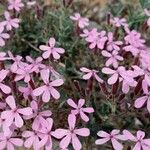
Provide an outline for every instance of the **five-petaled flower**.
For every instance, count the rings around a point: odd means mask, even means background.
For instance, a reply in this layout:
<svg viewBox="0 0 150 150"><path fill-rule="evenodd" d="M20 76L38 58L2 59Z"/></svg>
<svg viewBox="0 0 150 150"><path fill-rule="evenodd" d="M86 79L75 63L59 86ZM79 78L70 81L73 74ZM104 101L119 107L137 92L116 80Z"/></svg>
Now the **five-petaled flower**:
<svg viewBox="0 0 150 150"><path fill-rule="evenodd" d="M22 0L8 0L9 6L8 5L8 10L15 10L19 12L24 5L22 2Z"/></svg>
<svg viewBox="0 0 150 150"><path fill-rule="evenodd" d="M2 133L0 133L0 150L6 149L9 150L14 150L16 146L17 147L21 147L23 144L23 140L19 138L13 137L12 135L6 136Z"/></svg>
<svg viewBox="0 0 150 150"><path fill-rule="evenodd" d="M120 46L124 43L121 41L114 41L113 38L113 34L114 33L110 32L108 34L107 49L109 51L115 50L119 51L120 50Z"/></svg>
<svg viewBox="0 0 150 150"><path fill-rule="evenodd" d="M41 77L44 82L44 85L41 86L37 88L33 91L33 95L36 96L42 95L42 98L43 102L48 102L50 100L51 96L55 99L59 99L60 98L60 94L59 93L54 87L58 87L62 85L64 83L62 79L57 79L53 81L51 81L49 80L50 74L50 70L48 69L44 69L46 70L42 70L41 73Z"/></svg>
<svg viewBox="0 0 150 150"><path fill-rule="evenodd" d="M77 135L80 136L86 137L90 135L90 133L89 129L85 128L83 128L77 129L75 126L76 122L76 118L75 115L71 114L68 117L68 119L69 129L57 129L53 132L53 136L57 138L58 139L62 139L60 143L60 148L64 149L68 147L71 142L72 144L74 149L76 150L80 150L82 147L81 143L78 138Z"/></svg>
<svg viewBox="0 0 150 150"><path fill-rule="evenodd" d="M78 25L80 28L84 28L89 25L89 20L87 18L81 17L82 16L78 13L75 13L74 16L70 16L70 19L74 20L72 21L77 21Z"/></svg>
<svg viewBox="0 0 150 150"><path fill-rule="evenodd" d="M136 99L134 105L136 108L141 108L146 102L147 104L147 109L150 114L150 91L148 90L148 86L147 88L144 88L144 93L145 95Z"/></svg>
<svg viewBox="0 0 150 150"><path fill-rule="evenodd" d="M115 50L113 51L111 52L113 53L111 53L107 51L103 50L102 53L103 56L109 58L106 62L105 64L107 67L111 65L115 68L117 68L119 66L119 62L117 61L122 61L125 59L117 53L119 52Z"/></svg>
<svg viewBox="0 0 150 150"><path fill-rule="evenodd" d="M66 51L62 48L59 48L55 47L56 42L54 38L50 38L48 44L49 45L41 45L40 48L39 46L40 50L44 51L43 55L42 55L44 59L48 59L51 55L54 59L58 60L56 59L60 59L60 54L62 54Z"/></svg>
<svg viewBox="0 0 150 150"><path fill-rule="evenodd" d="M18 28L19 26L20 20L17 18L11 18L10 13L7 11L5 11L4 15L6 20L1 23L5 26L7 27L5 28L9 31L13 29L11 28Z"/></svg>
<svg viewBox="0 0 150 150"><path fill-rule="evenodd" d="M119 27L123 26L124 27L128 26L127 22L125 18L121 18L121 19L117 17L115 17L110 20L110 21L114 26Z"/></svg>
<svg viewBox="0 0 150 150"><path fill-rule="evenodd" d="M145 132L139 130L138 132L137 130L136 136L135 136L127 130L124 130L123 133L127 139L131 141L136 142L135 147L134 145L133 150L149 150L150 148L150 139L144 139L145 135Z"/></svg>
<svg viewBox="0 0 150 150"><path fill-rule="evenodd" d="M104 131L100 131L96 134L100 137L102 138L95 141L96 146L97 145L101 145L108 142L109 141L111 141L112 145L114 149L115 150L122 150L123 149L123 145L117 141L119 140L123 140L123 141L127 140L125 136L120 134L120 130L119 130L113 129L115 130L112 130L110 134Z"/></svg>
<svg viewBox="0 0 150 150"><path fill-rule="evenodd" d="M75 115L78 115L79 114L82 120L84 120L86 122L90 121L89 120L88 115L87 117L86 113L90 113L89 114L94 112L94 109L92 107L88 107L84 108L83 105L85 104L85 100L83 99L79 99L78 104L75 103L72 99L68 99L67 102L70 106L74 108L74 110L71 110L71 113Z"/></svg>
<svg viewBox="0 0 150 150"><path fill-rule="evenodd" d="M32 110L31 107L18 108L16 105L16 104L15 100L13 96L8 96L6 99L6 101L7 105L12 109L10 110L6 110L2 112L1 117L1 118L6 120L8 126L9 126L13 123L19 128L21 128L22 127L24 123L23 124L23 120L21 116L21 115L28 116L32 114Z"/></svg>
<svg viewBox="0 0 150 150"><path fill-rule="evenodd" d="M93 76L98 82L103 83L103 80L97 75L98 71L96 70L91 70L85 67L83 67L79 69L83 72L87 74L83 75L83 79L86 80L88 80L92 78Z"/></svg>

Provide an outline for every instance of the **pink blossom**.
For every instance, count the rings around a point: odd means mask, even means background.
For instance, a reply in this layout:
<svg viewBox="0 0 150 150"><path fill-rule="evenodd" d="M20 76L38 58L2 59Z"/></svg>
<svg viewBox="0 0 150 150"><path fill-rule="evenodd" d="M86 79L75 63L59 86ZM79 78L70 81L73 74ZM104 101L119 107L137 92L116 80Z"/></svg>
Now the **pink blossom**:
<svg viewBox="0 0 150 150"><path fill-rule="evenodd" d="M0 52L0 61L8 60L10 58L6 57L6 53L4 52Z"/></svg>
<svg viewBox="0 0 150 150"><path fill-rule="evenodd" d="M121 18L121 19L117 17L113 17L115 18L111 19L111 23L117 27L119 27L124 26L122 27L127 26L128 26L127 22L125 18Z"/></svg>
<svg viewBox="0 0 150 150"><path fill-rule="evenodd" d="M102 72L105 74L112 74L112 75L108 80L108 84L112 85L112 84L116 83L120 76L124 77L125 79L126 77L125 68L122 66L119 67L115 70L111 69L106 67L102 69Z"/></svg>
<svg viewBox="0 0 150 150"><path fill-rule="evenodd" d="M88 29L84 29L82 34L79 35L82 37L84 37L87 42L90 41L94 40L93 39L93 37L98 37L96 36L100 35L98 31L97 32L97 28L93 28L93 29L89 31Z"/></svg>
<svg viewBox="0 0 150 150"><path fill-rule="evenodd" d="M92 49L96 48L96 47L100 49L103 49L105 44L107 40L106 33L106 31L102 31L100 32L99 32L93 36L91 37L89 36L86 40L90 43L89 48Z"/></svg>
<svg viewBox="0 0 150 150"><path fill-rule="evenodd" d="M125 76L120 77L119 80L121 83L122 81L122 92L126 94L129 92L131 86L132 87L136 87L137 85L137 81L133 78L137 77L137 73L136 75L135 72L131 70L127 70L125 71L127 79L126 77L125 79Z"/></svg>
<svg viewBox="0 0 150 150"><path fill-rule="evenodd" d="M82 16L78 13L75 13L74 16L70 16L70 20L71 18L72 20L77 22L79 27L82 28L84 28L89 25L89 20L87 18L81 17Z"/></svg>
<svg viewBox="0 0 150 150"><path fill-rule="evenodd" d="M146 67L145 70L143 67L143 69L135 65L131 67L134 69L134 73L138 76L142 76L142 86L143 90L147 90L147 86L148 88L150 85L150 71L148 71Z"/></svg>
<svg viewBox="0 0 150 150"><path fill-rule="evenodd" d="M26 138L25 142L24 143L25 148L29 148L28 149L32 147L33 145L34 150L39 150L40 148L39 141L40 143L40 137L39 136L40 132L36 131L25 131L22 133L22 137Z"/></svg>
<svg viewBox="0 0 150 150"><path fill-rule="evenodd" d="M32 124L32 129L37 130L41 129L46 123L47 125L47 123L45 118L49 117L53 114L52 113L50 110L46 110L41 112L37 102L36 101L32 101L31 103L31 107L33 110L33 114L29 116L28 115L28 119L34 118L34 120Z"/></svg>
<svg viewBox="0 0 150 150"><path fill-rule="evenodd" d="M72 114L77 115L79 114L83 121L84 120L86 122L90 121L89 120L88 115L87 117L86 113L90 113L89 114L94 112L94 109L92 107L88 107L84 108L83 105L85 104L85 100L83 99L79 99L78 104L75 103L72 99L68 99L67 102L70 106L74 108L75 109L71 111Z"/></svg>
<svg viewBox="0 0 150 150"><path fill-rule="evenodd" d="M19 66L23 65L23 62L21 61L22 59L22 57L18 55L16 56L14 56L9 50L8 52L9 58L14 61L13 64L12 63L10 69L13 73L17 73L16 72L19 68Z"/></svg>
<svg viewBox="0 0 150 150"><path fill-rule="evenodd" d="M0 133L0 150L6 149L9 150L14 150L15 149L14 146L17 147L21 147L23 144L23 140L19 138L8 136L6 136L2 133Z"/></svg>
<svg viewBox="0 0 150 150"><path fill-rule="evenodd" d="M32 99L36 100L36 98L33 94L33 90L31 86L30 87L29 83L27 87L19 86L18 89L23 95L25 99L30 99L30 95Z"/></svg>
<svg viewBox="0 0 150 150"><path fill-rule="evenodd" d="M5 11L4 15L6 20L1 23L5 26L7 27L5 28L9 31L10 29L11 31L13 27L16 28L20 27L19 26L19 24L20 20L18 18L14 18L12 19L9 12L7 11Z"/></svg>
<svg viewBox="0 0 150 150"><path fill-rule="evenodd" d="M144 96L140 97L136 99L134 105L136 108L141 108L146 102L147 104L147 109L150 114L150 91L148 90L148 86L147 88L144 88Z"/></svg>
<svg viewBox="0 0 150 150"><path fill-rule="evenodd" d="M150 71L150 48L148 47L144 47L143 50L140 51L139 58L140 63L142 68L144 69L144 68Z"/></svg>
<svg viewBox="0 0 150 150"><path fill-rule="evenodd" d="M50 72L50 76L51 74L50 79L51 80L53 80L63 78L63 76L58 73L52 66L46 66L45 69L42 70L48 69Z"/></svg>
<svg viewBox="0 0 150 150"><path fill-rule="evenodd" d="M60 59L60 54L62 54L66 51L62 48L56 48L55 46L56 42L54 38L50 38L48 43L48 47L47 45L41 45L39 48L43 51L44 51L43 55L42 55L44 59L46 59L50 57L50 56L54 56L52 57L57 60L58 59Z"/></svg>
<svg viewBox="0 0 150 150"><path fill-rule="evenodd" d="M23 115L27 116L32 114L32 109L30 107L20 108L17 107L16 104L15 100L13 96L9 96L6 98L6 102L11 109L12 110L7 110L2 112L1 117L1 118L6 120L7 121L7 125L10 125L14 122L17 127L20 128L23 126L23 120L21 116L22 115Z"/></svg>
<svg viewBox="0 0 150 150"><path fill-rule="evenodd" d="M39 146L40 148L45 147L45 150L51 150L52 148L52 141L53 131L51 131L52 129L53 124L53 120L51 118L47 118L46 121L47 123L45 127L43 127L43 129L39 132L41 132L40 136L42 140L39 142Z"/></svg>
<svg viewBox="0 0 150 150"><path fill-rule="evenodd" d="M102 138L95 141L96 146L97 145L101 145L104 144L109 141L111 141L112 145L114 149L115 150L122 150L123 149L123 145L122 144L118 142L118 140L122 140L125 141L126 139L127 138L123 135L120 135L120 130L119 130L113 129L115 130L112 130L110 134L104 131L100 131L96 134L100 137Z"/></svg>
<svg viewBox="0 0 150 150"><path fill-rule="evenodd" d="M67 148L70 143L72 144L74 149L77 150L83 149L82 148L82 147L81 143L78 138L77 135L80 136L86 137L90 135L90 133L89 129L85 128L81 128L79 129L75 128L76 120L76 119L75 115L71 114L68 117L68 119L69 129L55 129L57 130L53 132L53 136L59 139L62 139L60 143L60 148L64 149Z"/></svg>
<svg viewBox="0 0 150 150"><path fill-rule="evenodd" d="M24 64L25 65L21 65L20 67L16 72L16 74L15 81L19 81L23 79L24 79L24 82L28 83L31 79L31 73L33 72L32 67L32 65Z"/></svg>
<svg viewBox="0 0 150 150"><path fill-rule="evenodd" d="M93 76L98 82L103 83L103 80L97 75L98 71L94 70L91 70L85 67L80 68L81 71L87 74L83 75L83 79L86 80L88 80L92 78Z"/></svg>
<svg viewBox="0 0 150 150"><path fill-rule="evenodd" d="M146 42L145 41L144 39L141 39L141 34L136 31L137 30L133 30L129 32L128 31L128 35L126 35L124 39L125 39L126 44L129 44L135 47L142 47L145 45L142 45Z"/></svg>
<svg viewBox="0 0 150 150"><path fill-rule="evenodd" d="M4 80L9 72L9 71L3 69L1 70L0 71L0 89L6 94L12 93L11 92L11 91L10 87L4 84L3 83Z"/></svg>
<svg viewBox="0 0 150 150"><path fill-rule="evenodd" d="M146 9L144 9L145 14L149 17L147 21L147 25L150 26L150 11Z"/></svg>
<svg viewBox="0 0 150 150"><path fill-rule="evenodd" d="M41 69L44 69L45 67L44 63L43 65L42 62L43 61L42 57L39 57L34 60L34 59L29 56L27 56L26 59L30 64L31 62L32 70L33 71L37 73L39 73Z"/></svg>
<svg viewBox="0 0 150 150"><path fill-rule="evenodd" d="M24 5L21 0L8 0L9 6L8 5L8 10L13 10L13 9L19 12Z"/></svg>
<svg viewBox="0 0 150 150"><path fill-rule="evenodd" d="M150 148L150 139L144 139L145 135L145 132L139 130L138 132L137 130L136 137L131 133L127 130L124 130L123 133L127 139L131 141L136 142L135 146L134 146L133 150L149 150Z"/></svg>
<svg viewBox="0 0 150 150"><path fill-rule="evenodd" d="M126 35L124 39L125 39L126 44L130 44L126 46L123 48L125 51L128 51L132 53L134 55L132 56L137 56L139 53L141 49L142 46L143 48L145 41L144 39L141 39L141 34L134 30L131 31L130 32L129 30L128 35Z"/></svg>
<svg viewBox="0 0 150 150"><path fill-rule="evenodd" d="M104 50L103 52L102 50L102 54L104 57L108 57L110 59L107 60L105 64L107 67L111 65L115 68L117 68L119 64L118 61L123 61L124 60L123 57L118 54L118 51L114 50L114 51L111 52L113 53L110 53Z"/></svg>
<svg viewBox="0 0 150 150"><path fill-rule="evenodd" d="M4 135L6 136L10 135L12 131L11 131L9 126L8 125L7 121L4 119L3 120L0 116L0 127Z"/></svg>
<svg viewBox="0 0 150 150"><path fill-rule="evenodd" d="M36 96L42 95L42 98L43 102L48 102L50 100L51 96L55 99L59 99L60 98L60 94L59 93L54 87L56 87L60 86L64 83L62 79L57 79L53 81L49 81L50 72L49 69L45 69L47 70L42 70L41 73L41 77L44 82L44 86L43 84L41 87L37 88L33 91L33 94Z"/></svg>
<svg viewBox="0 0 150 150"><path fill-rule="evenodd" d="M121 41L113 41L113 33L111 32L109 32L108 35L107 50L110 51L115 50L119 51L120 50L120 46L124 43Z"/></svg>
<svg viewBox="0 0 150 150"><path fill-rule="evenodd" d="M5 39L9 39L10 38L9 34L5 33L3 33L4 29L4 27L2 26L0 26L0 47L6 46L5 45Z"/></svg>

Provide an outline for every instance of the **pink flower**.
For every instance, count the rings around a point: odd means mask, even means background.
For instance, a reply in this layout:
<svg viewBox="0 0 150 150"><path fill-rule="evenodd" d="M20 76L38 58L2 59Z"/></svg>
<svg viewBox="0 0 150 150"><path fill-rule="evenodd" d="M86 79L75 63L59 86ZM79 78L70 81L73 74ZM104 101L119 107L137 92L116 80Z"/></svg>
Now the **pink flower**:
<svg viewBox="0 0 150 150"><path fill-rule="evenodd" d="M135 77L137 77L134 73L133 71L129 70L127 71L126 72L128 77L129 75L130 80L126 80L126 78L120 78L120 81L122 81L122 92L126 94L129 92L131 86L132 87L136 87L137 85L137 81L134 80Z"/></svg>
<svg viewBox="0 0 150 150"><path fill-rule="evenodd" d="M90 41L94 40L93 39L93 37L98 37L96 36L100 35L96 28L94 28L90 31L86 29L84 29L82 34L79 35L82 37L84 37L87 42Z"/></svg>
<svg viewBox="0 0 150 150"><path fill-rule="evenodd" d="M62 54L66 51L62 48L56 48L55 46L56 42L54 38L50 38L48 44L48 46L44 45L41 45L39 48L43 51L44 51L43 55L42 55L44 59L46 59L50 57L52 55L55 60L56 58L56 60L60 58L60 54Z"/></svg>
<svg viewBox="0 0 150 150"><path fill-rule="evenodd" d="M113 51L111 52L113 53L110 53L104 50L103 52L102 50L102 54L104 57L108 57L109 58L106 62L105 64L107 67L111 65L115 68L117 68L119 64L118 61L123 61L124 60L123 57L122 57L117 53L119 52L115 50Z"/></svg>
<svg viewBox="0 0 150 150"><path fill-rule="evenodd" d="M14 18L12 19L9 12L7 11L6 10L4 14L6 21L3 21L2 24L7 27L6 28L8 31L11 30L12 30L13 26L14 28L18 28L19 26L19 22L21 21L17 18Z"/></svg>
<svg viewBox="0 0 150 150"><path fill-rule="evenodd" d="M62 139L60 143L60 148L64 149L67 148L70 143L72 144L74 149L77 150L83 149L82 148L82 146L77 136L77 135L81 136L86 137L90 135L90 133L89 129L85 128L81 128L79 129L75 128L76 120L76 119L75 115L71 114L68 117L68 119L69 129L57 129L57 130L53 132L53 136L59 139Z"/></svg>
<svg viewBox="0 0 150 150"><path fill-rule="evenodd" d="M149 17L147 21L147 25L150 26L150 11L146 9L144 9L145 14Z"/></svg>
<svg viewBox="0 0 150 150"><path fill-rule="evenodd" d="M120 140L124 140L122 141L126 140L126 137L124 135L120 135L120 130L118 130L114 129L114 131L113 129L109 135L108 133L104 131L100 131L96 134L100 137L102 138L95 141L96 146L97 145L101 145L111 140L112 145L114 149L115 150L122 150L123 149L123 145L117 141Z"/></svg>
<svg viewBox="0 0 150 150"><path fill-rule="evenodd" d="M129 44L135 47L143 47L145 42L145 40L143 39L141 39L141 34L136 31L137 30L131 30L133 31L128 32L128 36L127 34L124 39L125 39L126 44Z"/></svg>
<svg viewBox="0 0 150 150"><path fill-rule="evenodd" d="M9 71L3 69L1 70L0 71L0 89L6 94L12 93L11 92L11 91L10 87L4 84L3 83L4 80L9 72Z"/></svg>
<svg viewBox="0 0 150 150"><path fill-rule="evenodd" d="M103 31L99 32L92 37L88 37L86 40L90 43L89 48L92 49L96 48L96 47L100 49L103 49L105 44L107 40L106 33L106 31Z"/></svg>
<svg viewBox="0 0 150 150"><path fill-rule="evenodd" d="M48 69L50 71L51 77L50 75L50 80L55 80L56 79L63 78L63 76L58 73L52 66L46 66L45 69L42 70Z"/></svg>
<svg viewBox="0 0 150 150"><path fill-rule="evenodd" d="M127 26L128 26L126 19L124 18L119 19L118 17L113 17L115 18L111 19L111 23L117 27L119 27L124 26L122 27Z"/></svg>
<svg viewBox="0 0 150 150"><path fill-rule="evenodd" d="M25 148L26 148L30 149L33 145L33 149L35 150L39 150L40 148L39 144L40 140L39 133L41 132L35 131L25 131L22 133L22 137L26 138L25 142L24 143Z"/></svg>
<svg viewBox="0 0 150 150"><path fill-rule="evenodd" d="M2 133L0 133L0 150L6 149L9 150L14 150L15 149L14 146L17 147L21 147L23 144L23 140L19 138L8 136L6 136Z"/></svg>
<svg viewBox="0 0 150 150"><path fill-rule="evenodd" d="M6 57L6 53L4 52L0 52L0 61L8 60L10 58Z"/></svg>
<svg viewBox="0 0 150 150"><path fill-rule="evenodd" d="M42 95L42 98L43 102L48 102L50 100L51 96L55 99L59 99L60 98L60 94L59 93L54 87L56 87L60 86L64 83L62 79L57 79L53 81L50 82L49 79L50 73L49 69L45 69L47 70L42 70L41 73L41 77L44 82L45 85L40 86L42 87L37 88L33 91L33 95L36 96Z"/></svg>
<svg viewBox="0 0 150 150"><path fill-rule="evenodd" d="M124 130L123 133L127 139L131 141L136 142L135 146L134 146L133 150L149 150L150 148L150 139L144 139L145 135L145 132L139 130L138 132L137 130L136 137L131 133L127 130Z"/></svg>
<svg viewBox="0 0 150 150"><path fill-rule="evenodd" d="M53 120L51 118L47 118L46 121L47 123L45 127L44 126L42 130L39 131L41 132L40 136L42 140L39 142L39 146L40 148L45 147L45 150L51 150L52 148L52 141L53 131L51 131L52 129L53 124Z"/></svg>
<svg viewBox="0 0 150 150"><path fill-rule="evenodd" d="M72 20L77 22L79 27L82 28L84 28L89 25L89 20L87 18L81 17L82 16L78 13L75 13L74 16L70 16L70 20L71 18Z"/></svg>
<svg viewBox="0 0 150 150"><path fill-rule="evenodd" d="M44 69L45 67L44 63L43 65L42 62L43 61L42 57L39 57L34 60L34 59L29 56L27 56L26 59L30 64L31 62L32 70L33 71L37 73L41 72L40 71L40 69Z"/></svg>
<svg viewBox="0 0 150 150"><path fill-rule="evenodd" d="M149 72L147 68L144 69L143 67L143 69L135 65L131 67L134 69L134 73L138 76L142 76L142 86L143 90L147 90L147 86L148 88L150 85L150 70Z"/></svg>
<svg viewBox="0 0 150 150"><path fill-rule="evenodd" d="M112 84L116 83L120 76L121 74L121 76L126 78L125 68L122 66L119 67L115 70L111 69L106 67L102 69L102 72L105 74L112 74L112 75L108 80L108 84L112 85Z"/></svg>
<svg viewBox="0 0 150 150"><path fill-rule="evenodd" d="M6 120L7 121L7 125L10 125L14 122L17 127L20 128L23 126L23 120L21 116L22 115L23 115L27 116L32 114L32 109L29 107L22 108L18 108L16 105L15 100L13 96L9 96L6 98L6 102L11 109L12 110L7 110L2 112L1 117L1 118Z"/></svg>
<svg viewBox="0 0 150 150"><path fill-rule="evenodd" d="M141 97L136 99L134 105L136 108L141 108L146 102L147 104L147 109L150 114L150 93L147 86L147 88L146 88L144 88L144 93L145 95Z"/></svg>
<svg viewBox="0 0 150 150"><path fill-rule="evenodd" d="M91 70L85 67L83 67L79 69L81 70L81 71L85 73L86 73L83 77L83 79L88 80L92 78L93 76L98 82L103 83L103 80L97 75L98 71L94 70Z"/></svg>
<svg viewBox="0 0 150 150"><path fill-rule="evenodd" d="M9 34L5 33L3 33L4 29L4 27L2 26L0 26L0 47L6 46L5 45L5 39L9 39L10 38Z"/></svg>
<svg viewBox="0 0 150 150"><path fill-rule="evenodd" d="M50 117L52 114L53 113L49 110L47 110L40 112L40 109L36 101L32 101L31 103L31 107L33 110L33 114L29 116L28 115L28 119L34 118L34 120L32 124L32 129L37 130L37 131L42 128L46 123L47 125L47 122L45 118Z"/></svg>
<svg viewBox="0 0 150 150"><path fill-rule="evenodd" d="M72 99L68 99L67 102L70 106L74 108L75 109L71 111L72 114L77 115L79 114L83 121L84 120L86 122L90 121L89 120L88 115L87 117L86 113L90 113L89 114L94 112L94 109L92 107L88 107L84 108L83 105L85 104L85 100L83 99L79 99L78 104L75 103Z"/></svg>
<svg viewBox="0 0 150 150"><path fill-rule="evenodd" d="M13 10L13 9L19 12L24 5L21 0L8 0L9 6L8 5L8 10Z"/></svg>
<svg viewBox="0 0 150 150"><path fill-rule="evenodd" d="M13 132L9 129L11 128L9 127L6 120L1 118L0 116L0 127L5 137L6 136L7 136L11 134Z"/></svg>
<svg viewBox="0 0 150 150"><path fill-rule="evenodd" d="M120 46L124 43L121 41L113 41L113 33L111 32L109 32L108 35L107 50L110 51L116 50L119 51L120 50Z"/></svg>
<svg viewBox="0 0 150 150"><path fill-rule="evenodd" d="M20 65L24 65L23 64L22 60L21 62L22 58L22 57L18 55L15 57L9 50L8 52L9 58L15 62L11 65L10 69L13 73L17 73L16 72L19 68Z"/></svg>
<svg viewBox="0 0 150 150"><path fill-rule="evenodd" d="M126 44L130 44L126 46L123 48L125 51L129 51L134 55L132 56L137 56L139 53L141 49L141 47L144 47L145 40L143 39L141 39L141 34L134 30L130 31L129 31L127 36L125 36L125 39L124 37Z"/></svg>
<svg viewBox="0 0 150 150"><path fill-rule="evenodd" d="M16 74L15 81L19 81L23 79L24 79L24 82L28 83L31 79L31 73L33 72L32 67L32 65L25 64L21 66L20 67L16 72Z"/></svg>
<svg viewBox="0 0 150 150"><path fill-rule="evenodd" d="M33 94L33 90L31 86L30 87L29 83L27 87L19 86L18 89L23 95L24 98L26 99L30 99L30 95L32 99L36 100L36 98Z"/></svg>

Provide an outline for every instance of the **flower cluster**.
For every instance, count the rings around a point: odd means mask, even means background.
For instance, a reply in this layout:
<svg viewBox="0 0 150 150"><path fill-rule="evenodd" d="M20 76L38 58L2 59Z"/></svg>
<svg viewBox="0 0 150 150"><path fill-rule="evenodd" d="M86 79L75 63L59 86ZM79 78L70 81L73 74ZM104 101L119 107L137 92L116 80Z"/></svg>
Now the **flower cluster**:
<svg viewBox="0 0 150 150"><path fill-rule="evenodd" d="M124 18L111 17L109 21L109 25L114 28L114 32L90 27L89 19L82 17L78 12L69 18L75 23L79 37L84 39L89 50L89 57L99 58L103 63L96 68L92 67L94 65L86 66L79 66L77 73L81 81L84 80L80 86L79 81L73 82L64 75L59 73L58 67L62 58L67 52L55 39L51 36L46 44L40 44L37 49L41 55L36 57L30 56L23 57L19 55L14 54L10 51L4 52L0 52L0 150L13 150L18 147L24 147L27 149L41 150L40 149L52 150L56 141L59 142L59 148L63 150L72 148L76 150L81 150L83 145L87 145L90 138L90 126L93 122L97 123L97 118L104 122L109 118L103 117L98 113L97 102L101 99L94 96L100 94L111 104L112 117L121 114L115 109L122 110L119 102L123 99L126 106L125 114L128 110L137 112L140 108L149 114L150 112L150 48L146 45L146 41L139 32L135 30L131 30L126 19ZM95 140L95 145L101 145L110 142L113 149L118 150L123 150L125 144L128 143L128 149L139 150L150 150L150 138L148 138L144 131L137 129L139 131L129 131L115 126L110 133L101 126L100 130L97 134L99 139ZM5 21L0 22L0 47L5 46L5 40L10 38L10 31L18 28L21 21L16 14L20 13L21 9L25 6L21 0L8 0L8 7L4 14ZM66 94L68 97L66 101L60 104L60 100L63 95L63 90L68 79L71 87L75 86L78 91L78 96L70 96L71 94ZM56 124L55 120L62 105L65 105L63 109L69 110L67 114L67 122L63 127ZM37 3L34 1L30 1L26 4L31 7ZM145 14L150 17L149 11L145 9ZM99 88L100 92L97 94L94 89ZM56 112L55 107L56 102L58 108ZM146 24L150 24L149 18ZM125 99L132 99L132 102ZM118 35L122 31L122 36ZM131 61L127 63L130 57ZM146 105L146 109L142 108Z"/></svg>

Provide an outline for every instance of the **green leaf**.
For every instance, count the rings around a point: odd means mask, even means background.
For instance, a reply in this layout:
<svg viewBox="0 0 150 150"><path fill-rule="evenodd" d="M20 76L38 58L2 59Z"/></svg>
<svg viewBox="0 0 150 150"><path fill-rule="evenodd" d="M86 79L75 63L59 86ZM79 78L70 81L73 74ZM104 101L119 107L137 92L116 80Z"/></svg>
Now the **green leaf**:
<svg viewBox="0 0 150 150"><path fill-rule="evenodd" d="M147 0L139 0L140 4L142 7L143 8L144 8L146 1Z"/></svg>

